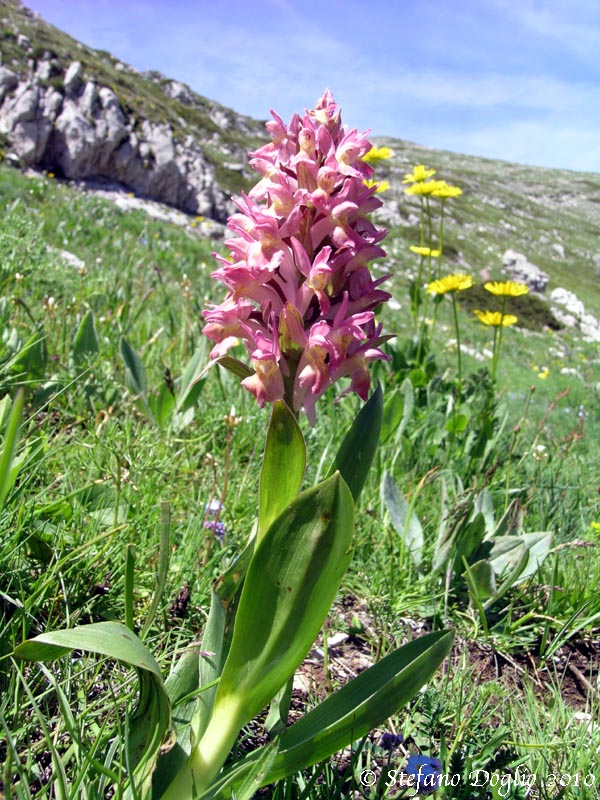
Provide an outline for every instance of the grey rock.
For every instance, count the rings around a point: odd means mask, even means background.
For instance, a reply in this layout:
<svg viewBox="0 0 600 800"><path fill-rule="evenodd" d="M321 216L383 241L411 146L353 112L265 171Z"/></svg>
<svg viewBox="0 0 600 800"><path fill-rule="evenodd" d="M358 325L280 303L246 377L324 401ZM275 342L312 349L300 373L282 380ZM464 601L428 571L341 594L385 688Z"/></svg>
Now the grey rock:
<svg viewBox="0 0 600 800"><path fill-rule="evenodd" d="M176 81L170 81L165 88L165 92L169 97L178 101L187 106L193 105L194 99L190 88L186 84Z"/></svg>
<svg viewBox="0 0 600 800"><path fill-rule="evenodd" d="M64 81L64 85L65 93L68 97L73 98L77 96L83 83L83 68L81 63L77 61L70 64L65 74Z"/></svg>
<svg viewBox="0 0 600 800"><path fill-rule="evenodd" d="M0 66L0 104L2 103L7 94L17 87L19 82L17 75L6 67Z"/></svg>
<svg viewBox="0 0 600 800"><path fill-rule="evenodd" d="M552 244L551 248L553 252L553 256L561 260L565 260L566 257L566 253L564 245L556 242Z"/></svg>
<svg viewBox="0 0 600 800"><path fill-rule="evenodd" d="M524 283L534 292L543 293L546 289L549 282L549 275L541 270L538 266L528 261L527 257L523 254L509 248L504 254L502 258L503 264L503 272L513 280Z"/></svg>
<svg viewBox="0 0 600 800"><path fill-rule="evenodd" d="M553 313L559 322L569 327L575 328L580 330L585 340L592 342L600 342L600 321L591 314L587 313L583 302L573 293L560 287L553 290L550 295L550 301L554 304Z"/></svg>
<svg viewBox="0 0 600 800"><path fill-rule="evenodd" d="M183 141L176 141L169 124L135 120L123 112L117 96L111 89L85 77L81 62L73 61L64 74L61 90L45 84L49 75L56 73L56 63L50 59L44 59L35 66L32 62L28 77L20 76L5 67L0 67L0 131L8 136L15 160L26 166L41 166L73 180L96 180L112 182L143 197L173 206L189 214L200 215L222 221L234 210L232 203L216 183L214 167L205 156L204 147L211 139L207 133L202 142L189 134ZM167 93L184 103L193 105L197 102L189 87L175 81L168 81L158 73L151 73L151 79L167 88ZM237 125L235 115L214 104L208 114L224 128ZM241 147L230 144L230 169L243 170ZM223 143L215 132L212 137L219 148Z"/></svg>

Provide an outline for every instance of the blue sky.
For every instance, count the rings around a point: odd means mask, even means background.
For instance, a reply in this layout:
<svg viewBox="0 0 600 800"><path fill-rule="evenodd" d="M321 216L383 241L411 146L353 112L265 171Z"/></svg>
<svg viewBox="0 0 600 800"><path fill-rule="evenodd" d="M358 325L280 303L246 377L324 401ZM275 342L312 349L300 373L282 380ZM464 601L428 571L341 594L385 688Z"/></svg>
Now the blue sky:
<svg viewBox="0 0 600 800"><path fill-rule="evenodd" d="M287 121L293 112L311 107L326 86L331 89L342 108L344 121L353 127L453 151L543 166L600 172L600 1L592 0L338 0L25 0L26 4L55 25L91 47L107 50L139 70L154 69L190 85L195 91L254 118L266 119L272 107Z"/></svg>

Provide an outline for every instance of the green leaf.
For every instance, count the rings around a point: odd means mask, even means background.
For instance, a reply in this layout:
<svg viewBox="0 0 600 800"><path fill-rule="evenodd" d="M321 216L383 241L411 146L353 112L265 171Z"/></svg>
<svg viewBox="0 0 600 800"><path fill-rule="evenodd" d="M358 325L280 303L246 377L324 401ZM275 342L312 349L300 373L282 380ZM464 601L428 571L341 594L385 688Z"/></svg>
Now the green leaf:
<svg viewBox="0 0 600 800"><path fill-rule="evenodd" d="M171 414L176 404L175 398L166 382L162 382L157 394L151 394L148 398L148 405L156 422L161 429L164 428L169 421Z"/></svg>
<svg viewBox="0 0 600 800"><path fill-rule="evenodd" d="M150 421L155 422L154 416L149 406L146 394L147 386L147 380L145 371L140 357L132 348L124 337L120 338L119 351L125 366L125 383L127 387L136 397L140 408L146 415Z"/></svg>
<svg viewBox="0 0 600 800"><path fill-rule="evenodd" d="M490 559L496 575L501 576L508 570L512 569L521 559L524 550L528 555L528 560L516 582L522 582L536 573L550 551L553 533L546 531L522 534L518 536L498 536L488 541L493 543Z"/></svg>
<svg viewBox="0 0 600 800"><path fill-rule="evenodd" d="M4 368L6 371L9 367L16 372L25 372L31 377L39 379L44 378L47 361L47 350L45 334L40 330L33 333L25 343L20 347L19 351L11 361Z"/></svg>
<svg viewBox="0 0 600 800"><path fill-rule="evenodd" d="M174 710L173 718L176 741L173 747L160 757L153 779L153 797L160 798L186 763L193 745L204 734L213 709L216 686L202 689L215 681L221 673L224 659L223 647L227 617L225 608L217 594L213 591L210 610L200 648L192 648L184 653L165 682L165 686Z"/></svg>
<svg viewBox="0 0 600 800"><path fill-rule="evenodd" d="M196 402L204 384L204 378L206 374L206 369L203 365L206 358L206 346L201 346L196 350L186 366L182 377L177 399L177 411L182 412L192 407Z"/></svg>
<svg viewBox="0 0 600 800"><path fill-rule="evenodd" d="M137 395L142 395L146 392L147 386L146 374L140 357L132 348L124 337L120 338L119 350L126 369L126 380L131 391Z"/></svg>
<svg viewBox="0 0 600 800"><path fill-rule="evenodd" d="M90 308L84 316L73 336L71 343L71 355L74 365L78 367L84 364L85 360L91 356L99 353L99 343L92 310Z"/></svg>
<svg viewBox="0 0 600 800"><path fill-rule="evenodd" d="M470 566L468 574L471 580L473 591L479 600L487 599L494 596L497 590L494 572L491 563L487 560L481 560Z"/></svg>
<svg viewBox="0 0 600 800"><path fill-rule="evenodd" d="M257 543L274 521L296 497L300 489L306 465L306 448L301 430L295 417L284 401L274 402L270 419L260 475L259 498L259 521L257 537Z"/></svg>
<svg viewBox="0 0 600 800"><path fill-rule="evenodd" d="M383 498L391 520L394 527L409 551L417 569L421 565L424 542L423 530L420 522L414 512L413 508L404 498L390 474L386 470L383 482Z"/></svg>
<svg viewBox="0 0 600 800"><path fill-rule="evenodd" d="M15 397L7 424L1 453L0 454L0 509L2 509L6 500L8 494L16 480L18 472L14 468L16 450L19 438L24 400L23 392L19 391ZM19 469L22 464L22 458L19 464Z"/></svg>
<svg viewBox="0 0 600 800"><path fill-rule="evenodd" d="M257 545L244 582L236 615L232 641L216 693L214 709L208 728L190 760L191 771L183 770L167 792L169 800L190 789L192 781L199 791L208 787L221 767L242 726L264 708L295 671L312 645L334 598L351 557L354 505L351 493L338 472L331 477L303 493L278 517Z"/></svg>
<svg viewBox="0 0 600 800"><path fill-rule="evenodd" d="M454 434L463 432L466 428L468 423L468 417L464 414L453 414L446 420L445 428L449 433Z"/></svg>
<svg viewBox="0 0 600 800"><path fill-rule="evenodd" d="M235 698L242 708L245 718L250 719L264 708L300 663L314 641L338 589L342 577L351 559L351 546L353 526L353 502L347 486L337 473L328 479L300 495L272 525L256 548L246 576L236 616L232 643L217 692L216 707L227 698Z"/></svg>
<svg viewBox="0 0 600 800"><path fill-rule="evenodd" d="M381 388L379 384L369 400L361 409L345 436L328 473L328 478L338 470L350 490L355 503L359 499L375 454L380 435L383 415L383 396Z"/></svg>
<svg viewBox="0 0 600 800"><path fill-rule="evenodd" d="M380 725L413 697L432 676L451 650L454 634L447 630L423 636L396 650L362 673L286 730L280 740L280 749L261 785L266 785L320 762L364 736L371 730ZM200 799L219 800L230 798L256 759L261 758L261 748L227 770Z"/></svg>
<svg viewBox="0 0 600 800"><path fill-rule="evenodd" d="M134 667L138 674L140 685L137 707L129 720L130 729L128 738L129 760L137 795L142 800L151 800L151 777L161 745L170 725L170 704L158 665L151 654L137 636L123 625L113 622L101 622L70 629L46 633L24 642L15 649L15 655L26 660L52 660L61 656L73 649L80 649L122 661Z"/></svg>

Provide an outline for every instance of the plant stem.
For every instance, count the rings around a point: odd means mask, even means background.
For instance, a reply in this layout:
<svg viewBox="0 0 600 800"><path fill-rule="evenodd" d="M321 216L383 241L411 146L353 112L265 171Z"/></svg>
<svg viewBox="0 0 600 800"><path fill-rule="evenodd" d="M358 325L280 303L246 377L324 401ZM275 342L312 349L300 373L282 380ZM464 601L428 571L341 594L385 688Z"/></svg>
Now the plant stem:
<svg viewBox="0 0 600 800"><path fill-rule="evenodd" d="M456 299L454 291L451 296L452 298L453 313L455 325L457 348L457 357L458 377L459 393L462 393L462 373L461 350L460 334Z"/></svg>

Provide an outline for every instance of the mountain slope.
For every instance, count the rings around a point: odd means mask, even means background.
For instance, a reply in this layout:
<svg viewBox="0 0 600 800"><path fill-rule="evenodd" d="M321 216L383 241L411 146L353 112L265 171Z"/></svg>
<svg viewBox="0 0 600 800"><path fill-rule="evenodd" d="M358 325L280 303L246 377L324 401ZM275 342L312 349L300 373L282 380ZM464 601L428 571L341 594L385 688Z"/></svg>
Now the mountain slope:
<svg viewBox="0 0 600 800"><path fill-rule="evenodd" d="M0 144L17 163L43 168L67 179L101 179L119 184L125 189L183 210L224 221L233 208L229 197L249 187L256 180L248 165L247 152L265 140L264 125L194 93L190 88L155 72L140 73L105 52L90 49L53 27L15 0L0 0L0 56ZM434 150L397 139L382 139L394 152L393 158L378 167L377 176L390 182L379 217L390 229L395 271L413 263L405 245L419 241L418 200L405 196L402 177L416 162L437 168L439 177L463 187L464 195L448 204L444 256L452 268L499 275L506 249L521 253L550 276L549 291L561 285L585 299L587 309L600 315L600 294L597 289L600 266L600 175L537 168ZM317 99L306 97L307 106Z"/></svg>
<svg viewBox="0 0 600 800"><path fill-rule="evenodd" d="M231 209L228 197L249 185L246 151L265 139L263 125L193 93L188 87L154 72L141 74L102 51L93 51L50 25L15 0L0 0L1 33L0 38L0 129L5 149L11 150L23 164L41 166L69 179L102 178L120 183L135 192L195 214L203 214L223 221Z"/></svg>

